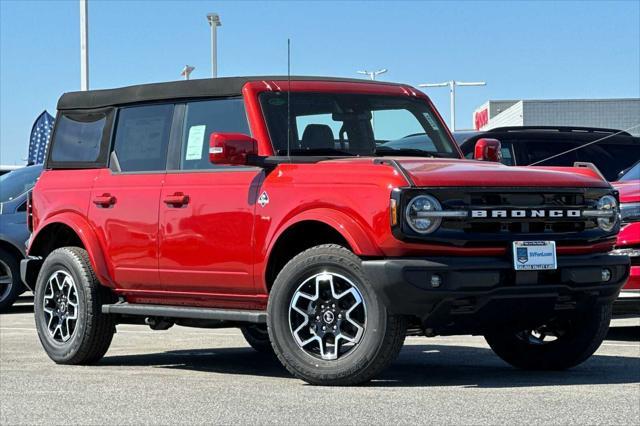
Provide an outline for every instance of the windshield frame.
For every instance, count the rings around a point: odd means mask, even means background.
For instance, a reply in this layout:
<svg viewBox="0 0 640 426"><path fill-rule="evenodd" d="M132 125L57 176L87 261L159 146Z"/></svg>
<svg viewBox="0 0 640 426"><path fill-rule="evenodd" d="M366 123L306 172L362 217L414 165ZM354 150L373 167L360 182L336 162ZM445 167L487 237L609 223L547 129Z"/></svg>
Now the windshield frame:
<svg viewBox="0 0 640 426"><path fill-rule="evenodd" d="M454 159L464 159L463 154L444 121L430 100L425 94L410 87L387 83L377 83L361 82L355 83L307 82L291 81L291 94L346 95L369 95L379 97L387 97L402 100L406 99L408 103L408 108L397 108L413 113L410 103L417 104L422 111L429 114L436 127L432 126L433 131L438 133L440 139L438 142L446 145L448 152L441 148L438 156L425 150L424 158L443 157ZM251 87L244 94L254 94L250 107L260 111L262 122L259 131L267 136L269 144L269 156L286 157L286 153L281 148L279 153L272 137L273 131L269 122L270 118L265 105L263 94L270 93L287 94L287 90L282 90L282 86L286 87L287 82L278 81L276 86L278 90L270 90L262 88ZM416 153L391 152L358 154L353 152L342 154L337 152L325 153L314 153L304 154L295 148L291 150L291 155L297 157L342 158L357 158L383 156L401 157L406 156L416 157ZM425 130L425 134L428 134L426 125L431 124L426 117L413 115L417 121ZM291 114L292 127L295 126L296 115ZM286 135L286 130L278 133ZM396 141L399 139L394 139L386 142Z"/></svg>

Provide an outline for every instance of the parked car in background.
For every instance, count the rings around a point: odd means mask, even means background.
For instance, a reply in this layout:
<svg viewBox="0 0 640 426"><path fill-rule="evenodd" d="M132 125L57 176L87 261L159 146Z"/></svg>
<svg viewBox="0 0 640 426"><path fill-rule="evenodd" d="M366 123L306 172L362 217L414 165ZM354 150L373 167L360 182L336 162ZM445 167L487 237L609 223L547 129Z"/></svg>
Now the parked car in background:
<svg viewBox="0 0 640 426"><path fill-rule="evenodd" d="M17 169L0 176L0 312L5 312L26 289L21 280L19 266L20 262L25 256L25 243L29 236L26 212L28 193L35 183L42 170L41 164Z"/></svg>
<svg viewBox="0 0 640 426"><path fill-rule="evenodd" d="M21 168L25 166L9 165L0 165L0 176L6 174L10 172Z"/></svg>
<svg viewBox="0 0 640 426"><path fill-rule="evenodd" d="M614 307L616 314L629 314L640 315L640 161L624 172L618 181L612 184L620 192L620 210L622 225L621 231L618 236L615 253L629 255L631 263L631 270L629 279L623 288L619 298Z"/></svg>
<svg viewBox="0 0 640 426"><path fill-rule="evenodd" d="M529 165L605 137L602 141L548 160L537 165L544 166L571 166L576 162L585 162L594 163L608 181L615 181L621 171L627 169L640 159L640 139L620 130L579 127L546 127L542 126L526 127L507 127L497 128L466 137L460 146L463 152L467 158L472 158L475 144L479 138L490 138L499 140L502 145L502 163L509 165Z"/></svg>

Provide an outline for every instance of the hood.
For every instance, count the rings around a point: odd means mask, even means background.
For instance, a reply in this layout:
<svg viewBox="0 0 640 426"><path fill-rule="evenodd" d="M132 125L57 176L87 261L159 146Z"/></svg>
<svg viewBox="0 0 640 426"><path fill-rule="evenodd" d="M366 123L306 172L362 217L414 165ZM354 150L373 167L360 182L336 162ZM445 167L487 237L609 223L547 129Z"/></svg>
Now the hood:
<svg viewBox="0 0 640 426"><path fill-rule="evenodd" d="M625 203L640 202L640 180L630 180L632 181L617 182L613 182L612 186L619 191L620 197L620 202Z"/></svg>
<svg viewBox="0 0 640 426"><path fill-rule="evenodd" d="M500 187L529 187L533 186L550 187L590 187L607 188L611 185L587 168L560 167L520 167L506 166L502 164L469 160L450 159L419 159L406 157L395 159L405 170L416 186L440 186L447 187L451 186Z"/></svg>

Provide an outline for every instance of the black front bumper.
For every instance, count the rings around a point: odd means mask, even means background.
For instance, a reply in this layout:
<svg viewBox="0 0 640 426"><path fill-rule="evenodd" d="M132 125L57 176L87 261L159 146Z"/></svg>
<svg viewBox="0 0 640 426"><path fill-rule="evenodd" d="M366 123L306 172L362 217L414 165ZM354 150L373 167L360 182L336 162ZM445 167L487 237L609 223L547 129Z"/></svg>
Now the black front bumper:
<svg viewBox="0 0 640 426"><path fill-rule="evenodd" d="M540 325L551 318L572 315L597 304L612 304L629 275L629 257L603 254L573 256L559 256L557 270L516 272L508 259L489 257L463 257L397 258L364 261L362 267L391 313L415 316L420 320L422 326L435 334L481 334L486 330L498 327L518 329ZM602 281L602 268L610 269L611 277L606 283ZM439 275L440 285L431 284L433 275Z"/></svg>

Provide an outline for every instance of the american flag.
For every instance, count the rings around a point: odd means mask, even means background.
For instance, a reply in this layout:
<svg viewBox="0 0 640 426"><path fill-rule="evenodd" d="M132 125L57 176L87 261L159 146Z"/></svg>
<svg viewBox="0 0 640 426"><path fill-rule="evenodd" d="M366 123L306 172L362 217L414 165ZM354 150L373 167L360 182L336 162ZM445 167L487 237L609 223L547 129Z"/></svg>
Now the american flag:
<svg viewBox="0 0 640 426"><path fill-rule="evenodd" d="M39 164L44 163L45 155L55 119L45 110L36 120L33 125L30 138L28 160L28 165Z"/></svg>

